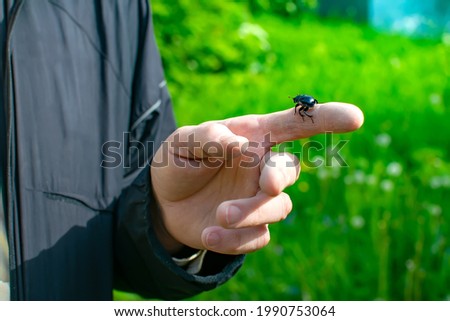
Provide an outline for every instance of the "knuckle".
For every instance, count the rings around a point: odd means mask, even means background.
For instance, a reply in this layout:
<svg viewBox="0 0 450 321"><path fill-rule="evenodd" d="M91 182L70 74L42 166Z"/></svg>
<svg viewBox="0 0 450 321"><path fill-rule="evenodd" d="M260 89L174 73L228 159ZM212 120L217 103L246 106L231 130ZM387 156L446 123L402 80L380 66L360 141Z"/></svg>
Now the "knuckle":
<svg viewBox="0 0 450 321"><path fill-rule="evenodd" d="M285 202L285 207L286 213L292 212L291 211L293 206L292 201L290 197L287 193L283 193L282 195L283 195Z"/></svg>
<svg viewBox="0 0 450 321"><path fill-rule="evenodd" d="M235 245L232 250L233 253L236 254L242 253L246 251L242 250L244 249L244 245L245 245L242 239L242 235L241 233L237 233L234 238Z"/></svg>
<svg viewBox="0 0 450 321"><path fill-rule="evenodd" d="M269 244L271 238L270 236L270 232L268 228L268 225L263 225L260 230L257 236L251 244L250 252L253 252L263 248Z"/></svg>
<svg viewBox="0 0 450 321"><path fill-rule="evenodd" d="M293 169L295 172L295 178L294 182L298 179L301 171L301 167L299 158L296 156L292 154L291 154L293 165L294 163Z"/></svg>
<svg viewBox="0 0 450 321"><path fill-rule="evenodd" d="M282 216L281 220L284 220L292 210L293 205L292 202L292 201L288 194L284 193L281 194L282 201L281 216Z"/></svg>
<svg viewBox="0 0 450 321"><path fill-rule="evenodd" d="M220 203L216 210L216 219L219 224L224 227L227 227L226 209L228 205L226 202Z"/></svg>
<svg viewBox="0 0 450 321"><path fill-rule="evenodd" d="M206 122L199 125L199 131L206 137L213 137L217 131L217 127L218 125L212 122Z"/></svg>
<svg viewBox="0 0 450 321"><path fill-rule="evenodd" d="M257 245L255 250L261 249L269 244L270 240L271 239L269 230L266 227L266 230L264 234L258 239L258 242L256 242L256 246Z"/></svg>
<svg viewBox="0 0 450 321"><path fill-rule="evenodd" d="M234 238L236 246L231 249L230 248L230 252L234 254L251 253L261 249L269 244L270 240L270 233L266 224L262 226L257 228L250 234L254 234L251 237L247 234L244 236L238 233Z"/></svg>

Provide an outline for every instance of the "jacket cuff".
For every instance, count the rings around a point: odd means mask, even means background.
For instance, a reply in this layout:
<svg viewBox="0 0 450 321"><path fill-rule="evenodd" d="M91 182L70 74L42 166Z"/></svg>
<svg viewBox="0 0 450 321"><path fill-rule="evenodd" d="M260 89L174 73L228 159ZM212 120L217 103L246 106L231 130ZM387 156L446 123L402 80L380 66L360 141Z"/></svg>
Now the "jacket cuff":
<svg viewBox="0 0 450 321"><path fill-rule="evenodd" d="M124 190L119 200L117 210L117 232L115 242L116 271L115 276L117 289L135 292L145 297L169 300L176 300L186 298L207 290L213 289L227 281L235 274L242 264L244 259L243 255L234 256L221 254L209 251L205 255L202 268L198 274L192 274L175 263L172 257L163 247L157 238L152 226L151 211L156 206L151 187L149 165L138 176L132 184Z"/></svg>
<svg viewBox="0 0 450 321"><path fill-rule="evenodd" d="M197 250L195 253L187 257L179 258L181 257L176 257L172 256L173 261L175 262L177 266L182 267L190 274L199 274L203 266L203 263L207 250Z"/></svg>

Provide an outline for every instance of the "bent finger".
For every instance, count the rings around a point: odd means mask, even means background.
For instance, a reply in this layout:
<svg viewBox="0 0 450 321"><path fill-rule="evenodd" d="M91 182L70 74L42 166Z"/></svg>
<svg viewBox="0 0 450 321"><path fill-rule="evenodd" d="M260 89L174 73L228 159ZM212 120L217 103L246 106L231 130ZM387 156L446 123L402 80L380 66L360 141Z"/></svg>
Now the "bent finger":
<svg viewBox="0 0 450 321"><path fill-rule="evenodd" d="M288 153L268 152L261 163L261 171L259 185L262 191L269 195L275 196L279 194L287 187L293 184L298 179L300 172L300 163L297 157L292 154Z"/></svg>
<svg viewBox="0 0 450 321"><path fill-rule="evenodd" d="M188 126L182 127L172 134L170 138L171 150L175 155L191 159L203 159L207 158L220 159L225 159L237 156L244 148L248 142L247 138L235 134L226 126L217 122L211 121L195 126Z"/></svg>
<svg viewBox="0 0 450 321"><path fill-rule="evenodd" d="M242 199L227 201L220 204L216 212L216 218L220 225L225 228L233 228L235 229L251 227L278 222L285 219L292 209L292 202L289 196L285 193L281 193L276 196L270 196L262 192L259 192L253 197Z"/></svg>
<svg viewBox="0 0 450 321"><path fill-rule="evenodd" d="M235 255L253 252L262 248L268 244L270 240L270 233L267 225L257 226L257 227L238 229L228 229L218 226L212 226L205 229L202 234L202 239L203 245L206 249L223 254Z"/></svg>

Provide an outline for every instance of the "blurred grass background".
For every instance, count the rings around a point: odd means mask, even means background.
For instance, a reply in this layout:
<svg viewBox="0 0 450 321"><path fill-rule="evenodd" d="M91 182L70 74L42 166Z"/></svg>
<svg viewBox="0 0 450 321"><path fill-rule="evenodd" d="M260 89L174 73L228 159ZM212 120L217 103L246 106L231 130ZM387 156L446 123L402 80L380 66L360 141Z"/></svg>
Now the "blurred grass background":
<svg viewBox="0 0 450 321"><path fill-rule="evenodd" d="M316 1L215 1L153 0L154 23L179 126L251 113L266 113L292 107L292 101L287 98L299 93L311 94L321 101L346 101L360 106L365 115L365 125L356 133L333 135L334 144L340 139L350 140L340 152L349 166L309 168L304 163L300 180L288 190L295 205L287 220L271 227L272 241L265 249L247 256L245 265L234 278L220 288L197 296L195 300L450 300L450 129L449 125L450 89L449 77L450 41L448 35L435 39L416 39L378 32L368 26L343 19L323 19L310 12ZM295 143L291 150L299 153L305 140ZM325 143L324 135L310 138ZM323 151L317 157L326 157Z"/></svg>

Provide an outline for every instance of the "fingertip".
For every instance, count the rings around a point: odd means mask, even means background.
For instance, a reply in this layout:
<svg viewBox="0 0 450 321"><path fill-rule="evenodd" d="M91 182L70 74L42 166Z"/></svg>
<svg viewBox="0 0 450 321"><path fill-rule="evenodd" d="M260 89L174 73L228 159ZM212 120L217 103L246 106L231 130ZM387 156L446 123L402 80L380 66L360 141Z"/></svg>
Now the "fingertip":
<svg viewBox="0 0 450 321"><path fill-rule="evenodd" d="M346 127L349 131L353 131L358 129L363 125L364 121L364 115L361 109L355 105L351 104L346 104L348 118L347 119Z"/></svg>
<svg viewBox="0 0 450 321"><path fill-rule="evenodd" d="M208 228L207 228L202 232L201 239L204 247L209 250L214 250L221 244L222 238L218 228L214 227L210 227Z"/></svg>
<svg viewBox="0 0 450 321"><path fill-rule="evenodd" d="M365 118L364 119L364 114L362 110L356 106L353 107L357 110L355 110L356 118L355 116L354 130L360 129L359 128L363 125Z"/></svg>
<svg viewBox="0 0 450 321"><path fill-rule="evenodd" d="M287 187L293 184L298 179L300 172L300 161L296 156L288 153L270 153L262 165L261 173L259 183L262 192L270 196L277 196Z"/></svg>
<svg viewBox="0 0 450 321"><path fill-rule="evenodd" d="M364 121L364 114L360 108L352 104L336 102L331 102L320 105L319 111L324 119L322 131L331 131L337 133L349 132L354 131L358 129L363 125Z"/></svg>
<svg viewBox="0 0 450 321"><path fill-rule="evenodd" d="M283 183L286 179L281 171L275 170L263 170L260 177L259 184L261 191L262 192L269 196L274 196L279 195L282 191L284 187Z"/></svg>

